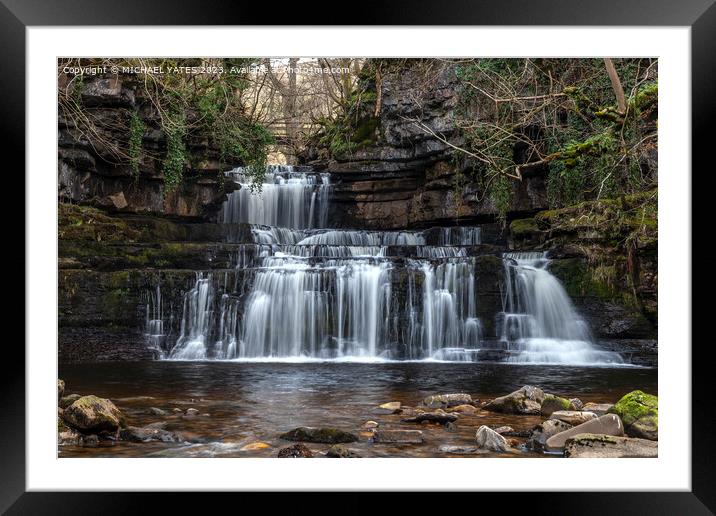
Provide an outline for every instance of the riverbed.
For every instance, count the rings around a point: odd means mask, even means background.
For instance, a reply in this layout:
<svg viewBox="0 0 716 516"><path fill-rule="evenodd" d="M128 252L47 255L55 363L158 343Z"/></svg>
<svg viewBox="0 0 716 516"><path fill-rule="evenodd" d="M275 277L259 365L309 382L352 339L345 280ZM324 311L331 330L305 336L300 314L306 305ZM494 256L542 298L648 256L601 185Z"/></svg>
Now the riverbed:
<svg viewBox="0 0 716 516"><path fill-rule="evenodd" d="M357 434L360 441L346 446L362 457L441 457L454 456L438 450L442 445L469 446L473 444L476 429L482 425L494 426L509 425L516 431L529 430L545 418L538 416L521 416L497 414L482 410L472 415L462 414L453 430L440 425L403 423L404 415L379 413L376 406L396 400L409 407L419 406L425 396L462 392L482 401L506 394L528 384L568 398L577 397L586 402L614 402L634 388L657 395L657 369L626 366L616 367L597 366L593 367L491 363L397 362L324 362L147 361L59 365L59 377L66 381L66 393L91 394L110 399L124 412L130 425L141 426L163 422L166 429L181 434L182 443L157 443L103 442L97 447L60 446L58 457L275 457L279 449L294 444L279 438L279 434L300 426L336 427ZM424 433L424 443L405 445L374 444L362 425L369 420L379 423L381 429L418 429ZM500 456L513 457L546 457L522 448L523 440L516 438L513 452ZM308 444L315 456L322 456L330 445ZM267 447L250 450L241 449L255 442L266 443ZM191 417L184 416L187 408L196 408L200 413ZM165 411L167 415L153 415L150 410L153 406ZM495 456L488 453L469 457Z"/></svg>

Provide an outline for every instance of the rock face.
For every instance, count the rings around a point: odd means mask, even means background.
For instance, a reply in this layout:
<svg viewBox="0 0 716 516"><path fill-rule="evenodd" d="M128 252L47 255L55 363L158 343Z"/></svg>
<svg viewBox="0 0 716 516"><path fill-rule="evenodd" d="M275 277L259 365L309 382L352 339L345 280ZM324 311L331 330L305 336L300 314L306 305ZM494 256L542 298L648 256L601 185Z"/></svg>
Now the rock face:
<svg viewBox="0 0 716 516"><path fill-rule="evenodd" d="M81 397L64 410L63 418L68 425L86 434L103 432L108 433L116 432L122 426L124 426L124 417L117 407L109 400L92 395Z"/></svg>
<svg viewBox="0 0 716 516"><path fill-rule="evenodd" d="M545 449L551 452L562 451L567 440L579 434L597 434L613 436L622 436L624 433L624 428L621 419L617 416L613 414L607 414L600 417L573 427L548 438L545 444Z"/></svg>
<svg viewBox="0 0 716 516"><path fill-rule="evenodd" d="M627 394L618 401L613 407L609 409L609 413L617 414L624 423L625 431L629 436L653 440L658 440L658 397L647 394L639 390L635 390Z"/></svg>
<svg viewBox="0 0 716 516"><path fill-rule="evenodd" d="M487 426L484 425L479 427L476 433L476 443L478 448L491 451L499 452L503 452L507 451L509 447L505 438Z"/></svg>
<svg viewBox="0 0 716 516"><path fill-rule="evenodd" d="M153 108L150 100L144 93L144 86L135 76L115 75L108 77L98 76L84 79L81 83L74 81L72 86L81 88L73 95L90 114L96 130L90 132L77 126L73 117L68 117L61 109L58 118L58 151L59 197L67 202L86 203L117 211L151 213L187 217L211 218L233 185L225 184L219 172L230 167L220 165L220 147L205 135L195 135L188 138L187 145L189 164L184 173L185 181L181 188L167 193L163 183L162 156L166 153L167 139L161 128L159 116ZM141 137L142 151L136 172L117 147L127 148L131 121L135 113L146 127ZM68 81L68 77L60 76L60 86Z"/></svg>
<svg viewBox="0 0 716 516"><path fill-rule="evenodd" d="M646 458L658 456L658 443L651 440L595 434L581 434L568 439L565 444L564 456L571 458Z"/></svg>
<svg viewBox="0 0 716 516"><path fill-rule="evenodd" d="M527 385L516 391L504 396L496 398L482 408L490 411L512 414L540 414L542 403L545 397L544 393L540 388Z"/></svg>
<svg viewBox="0 0 716 516"><path fill-rule="evenodd" d="M333 444L340 443L346 443L358 441L358 437L354 434L333 428L299 427L281 435L280 438L292 441Z"/></svg>

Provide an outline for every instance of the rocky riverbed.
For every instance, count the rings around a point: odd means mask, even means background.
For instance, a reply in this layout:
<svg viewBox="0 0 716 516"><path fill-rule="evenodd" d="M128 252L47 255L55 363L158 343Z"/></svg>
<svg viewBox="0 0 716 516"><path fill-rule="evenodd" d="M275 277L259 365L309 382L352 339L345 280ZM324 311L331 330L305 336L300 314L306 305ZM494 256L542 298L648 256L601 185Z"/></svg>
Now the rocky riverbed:
<svg viewBox="0 0 716 516"><path fill-rule="evenodd" d="M228 393L221 397L213 386L184 390L195 397L168 396L177 374L169 375L167 369L176 366L186 378L202 373L202 368L191 364L171 364L164 369L166 389L156 389L153 384L145 385L147 395L125 392L125 396L106 395L118 392L119 379L111 375L95 385L95 393L87 392L88 381L70 369L67 383L58 380L58 441L60 457L130 457L134 456L181 457L312 457L316 458L407 457L648 457L657 456L658 428L658 404L655 386L645 370L591 372L605 380L612 378L616 391L582 392L574 388L552 389L566 382L550 380L541 387L529 384L501 395L487 395L474 380L464 382L470 389L459 393L450 389L461 382L442 380L443 366L455 366L458 380L469 372L457 364L425 364L412 369L405 365L370 364L379 371L373 389L363 389L358 380L353 395L345 389L326 389L326 379L310 377L315 368L301 364L283 364L294 368L271 367L275 382L273 389L262 391L263 383L247 390L248 383L224 385L237 390L240 400ZM621 386L620 375L643 377L646 391ZM315 364L340 369L346 374L360 372L361 365ZM501 368L508 375L530 378L529 368ZM432 371L437 378L412 379L410 374ZM303 385L296 385L295 369L303 370ZM402 373L404 382L395 382L396 370ZM249 372L239 364L225 364ZM501 371L487 368L481 374ZM264 369L266 365L242 364ZM414 383L422 383L423 388L410 387Z"/></svg>

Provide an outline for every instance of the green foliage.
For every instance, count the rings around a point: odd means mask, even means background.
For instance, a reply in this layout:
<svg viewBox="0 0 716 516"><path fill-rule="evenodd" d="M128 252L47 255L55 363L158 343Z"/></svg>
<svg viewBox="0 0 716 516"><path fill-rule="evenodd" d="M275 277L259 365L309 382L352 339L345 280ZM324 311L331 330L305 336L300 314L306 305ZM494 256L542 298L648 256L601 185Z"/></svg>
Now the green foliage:
<svg viewBox="0 0 716 516"><path fill-rule="evenodd" d="M223 121L217 124L216 136L221 152L220 158L222 163L235 162L243 162L251 181L250 187L254 192L261 187L265 175L266 163L269 146L275 142L273 135L262 124L247 122L242 125Z"/></svg>
<svg viewBox="0 0 716 516"><path fill-rule="evenodd" d="M135 175L138 176L139 172L139 167L141 159L142 145L142 138L147 127L137 112L133 111L130 117L129 134L129 150L128 150L130 165Z"/></svg>
<svg viewBox="0 0 716 516"><path fill-rule="evenodd" d="M512 194L512 182L505 175L498 175L491 184L489 190L490 194L490 198L498 213L498 219L504 227L506 223L506 216L510 205Z"/></svg>
<svg viewBox="0 0 716 516"><path fill-rule="evenodd" d="M162 169L164 176L164 182L167 192L171 192L182 182L184 170L188 160L186 147L184 139L187 131L186 124L186 115L180 107L174 106L164 122L163 128L166 135L166 142L167 149L165 157L162 164Z"/></svg>

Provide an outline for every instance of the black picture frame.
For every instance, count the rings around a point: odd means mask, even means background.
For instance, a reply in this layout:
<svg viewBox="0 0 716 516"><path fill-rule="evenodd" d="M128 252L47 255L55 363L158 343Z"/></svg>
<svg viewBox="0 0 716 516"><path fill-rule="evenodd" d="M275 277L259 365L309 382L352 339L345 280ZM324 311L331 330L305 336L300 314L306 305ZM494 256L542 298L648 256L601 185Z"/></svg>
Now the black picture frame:
<svg viewBox="0 0 716 516"><path fill-rule="evenodd" d="M179 4L168 0L110 2L106 0L0 0L0 85L0 136L5 152L17 159L12 179L18 182L12 190L14 198L25 199L24 176L17 171L24 170L25 110L25 31L28 26L179 25L278 25L303 23L309 25L340 25L347 20L357 25L494 25L528 26L541 25L574 26L686 26L691 28L692 92L692 163L710 163L713 144L716 89L716 0L687 0L679 2L664 0L552 0L500 0L433 2L424 0L396 1L380 5L362 4L360 9L341 15L334 4L279 4L188 0ZM714 423L716 411L708 368L712 367L708 354L712 343L705 341L692 347L692 492L546 493L510 493L509 509L524 504L529 513L572 514L632 513L637 514L711 514L716 511ZM148 494L126 493L26 493L25 486L25 354L16 339L6 340L0 406L1 452L0 510L13 514L73 514L140 511L146 508ZM188 507L184 495L162 495L162 503L165 510L175 503ZM27 277L24 252L16 243L13 271L22 267ZM19 232L25 228L15 218L13 227ZM691 343L667 343L682 346L686 352ZM691 174L691 171L662 171L668 173ZM485 494L481 494L480 505L485 509ZM92 45L88 42L87 54L92 54ZM412 497L405 504L416 503Z"/></svg>

